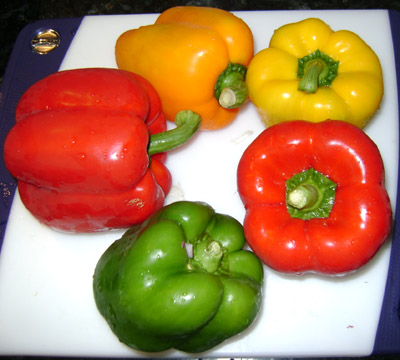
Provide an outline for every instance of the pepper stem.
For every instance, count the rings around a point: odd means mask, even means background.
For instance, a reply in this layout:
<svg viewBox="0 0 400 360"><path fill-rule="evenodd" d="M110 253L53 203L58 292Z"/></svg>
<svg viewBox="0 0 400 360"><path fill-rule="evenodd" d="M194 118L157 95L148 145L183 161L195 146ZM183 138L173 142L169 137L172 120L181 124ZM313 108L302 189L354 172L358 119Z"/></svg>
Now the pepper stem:
<svg viewBox="0 0 400 360"><path fill-rule="evenodd" d="M223 108L230 109L240 107L248 98L248 88L245 81L245 76L247 69L244 65L239 64L235 64L229 63L227 67L220 75L214 88L215 92L214 93L219 103Z"/></svg>
<svg viewBox="0 0 400 360"><path fill-rule="evenodd" d="M299 218L305 220L316 218L328 218L334 204L337 184L321 173L312 168L311 168L295 175L286 181L286 203L289 214L293 218Z"/></svg>
<svg viewBox="0 0 400 360"><path fill-rule="evenodd" d="M289 192L287 200L288 205L292 206L297 209L305 209L310 208L315 205L318 199L318 192L316 188L312 185L303 184Z"/></svg>
<svg viewBox="0 0 400 360"><path fill-rule="evenodd" d="M307 93L315 93L320 86L330 86L332 82L337 76L338 72L339 61L335 61L330 57L317 49L316 51L298 60L298 66L297 75L300 80L298 86L298 90L304 91Z"/></svg>
<svg viewBox="0 0 400 360"><path fill-rule="evenodd" d="M193 260L196 263L203 269L210 273L213 273L218 270L223 256L223 249L221 245L217 241L213 240L209 240L205 241L202 241L195 245L193 251L194 251Z"/></svg>
<svg viewBox="0 0 400 360"><path fill-rule="evenodd" d="M175 123L177 126L176 128L163 132L151 135L148 147L148 152L149 156L171 150L180 146L187 142L198 130L200 127L201 121L201 117L196 113L189 110L183 110L178 112L175 118Z"/></svg>

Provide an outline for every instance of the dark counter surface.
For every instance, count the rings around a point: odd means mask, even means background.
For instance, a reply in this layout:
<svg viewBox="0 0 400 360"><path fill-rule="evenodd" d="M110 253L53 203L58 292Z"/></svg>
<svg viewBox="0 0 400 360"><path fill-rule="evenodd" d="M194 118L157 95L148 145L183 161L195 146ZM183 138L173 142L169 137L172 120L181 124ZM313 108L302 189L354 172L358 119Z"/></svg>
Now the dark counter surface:
<svg viewBox="0 0 400 360"><path fill-rule="evenodd" d="M2 40L2 45L0 49L0 85L12 50L19 33L26 25L41 19L81 17L87 15L139 14L144 13L159 13L172 6L185 5L210 6L230 10L313 10L336 9L388 9L400 11L400 0L276 0L261 0L257 1L245 0L222 0L184 1L172 0L168 1L154 0L103 0L99 1L81 0L66 0L62 1L50 0L14 0L3 2L0 6L0 32ZM400 355L373 356L361 359L377 360L400 359ZM23 356L12 359L27 359ZM28 359L39 359L36 357L30 357ZM0 356L0 360L6 358ZM345 358L335 358L340 360Z"/></svg>

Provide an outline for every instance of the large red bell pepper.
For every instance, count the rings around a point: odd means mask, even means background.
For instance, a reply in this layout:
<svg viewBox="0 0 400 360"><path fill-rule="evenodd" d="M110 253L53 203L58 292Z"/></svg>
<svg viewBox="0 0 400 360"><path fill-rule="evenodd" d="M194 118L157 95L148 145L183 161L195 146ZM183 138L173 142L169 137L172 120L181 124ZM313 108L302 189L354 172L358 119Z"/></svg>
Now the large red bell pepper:
<svg viewBox="0 0 400 360"><path fill-rule="evenodd" d="M246 210L244 225L245 234L249 244L253 250L267 265L278 271L297 274L309 272L335 275L348 273L356 270L365 264L373 257L387 237L391 227L392 215L389 197L384 186L384 167L378 148L364 132L355 126L341 121L328 120L317 124L304 121L290 121L273 126L262 132L245 151L238 165L238 189Z"/></svg>
<svg viewBox="0 0 400 360"><path fill-rule="evenodd" d="M200 116L189 111L178 114L178 127L166 132L166 121L162 112L160 98L147 80L135 74L115 69L92 68L63 71L51 75L34 84L21 97L16 110L16 123L7 136L4 147L6 168L18 179L18 188L21 198L27 209L43 223L55 228L68 231L88 232L127 227L141 222L154 212L163 206L165 197L171 186L171 174L165 166L166 151L187 141L200 126Z"/></svg>

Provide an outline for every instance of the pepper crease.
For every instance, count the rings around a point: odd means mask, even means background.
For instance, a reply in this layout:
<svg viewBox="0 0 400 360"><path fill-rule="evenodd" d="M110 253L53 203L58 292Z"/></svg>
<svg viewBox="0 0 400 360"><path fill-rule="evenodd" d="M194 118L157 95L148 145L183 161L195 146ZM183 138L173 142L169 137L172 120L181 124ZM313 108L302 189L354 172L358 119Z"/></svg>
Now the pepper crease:
<svg viewBox="0 0 400 360"><path fill-rule="evenodd" d="M19 195L26 208L41 222L51 227L65 231L86 232L99 231L115 228L126 228L142 221L162 206L171 186L171 174L164 164L167 150L185 142L199 127L201 118L190 112L179 113L180 126L168 131L158 95L149 82L139 75L116 69L89 68L63 71L51 75L35 83L23 94L16 108L16 123L7 135L4 146L5 163L10 173L18 179ZM151 157L147 149L152 149Z"/></svg>
<svg viewBox="0 0 400 360"><path fill-rule="evenodd" d="M390 202L384 183L384 165L377 146L363 131L354 125L341 121L328 120L318 123L298 120L280 123L272 126L263 131L245 151L239 163L237 172L238 190L246 210L244 225L245 236L250 246L263 262L272 268L285 273L300 274L310 272L329 275L338 275L350 273L365 265L377 252L386 239L391 229L392 213Z"/></svg>
<svg viewBox="0 0 400 360"><path fill-rule="evenodd" d="M118 38L115 48L116 61L119 68L137 73L149 80L160 95L164 113L167 119L173 122L177 112L186 109L191 109L202 117L202 130L213 130L222 128L230 124L236 117L240 107L248 100L248 90L245 81L246 68L254 54L253 36L251 30L243 20L228 11L216 8L196 6L176 6L168 9L159 15L155 23L126 31Z"/></svg>
<svg viewBox="0 0 400 360"><path fill-rule="evenodd" d="M262 120L269 126L283 121L302 120L317 122L331 119L347 121L363 129L379 108L382 100L384 88L381 64L378 57L371 47L355 33L347 30L334 31L320 19L309 18L298 22L285 25L275 30L270 40L269 47L258 52L250 62L246 76L250 99L255 105Z"/></svg>
<svg viewBox="0 0 400 360"><path fill-rule="evenodd" d="M242 225L230 216L216 213L209 205L199 202L179 201L166 206L154 214L142 224L130 229L107 249L99 260L95 270L93 285L94 295L98 309L120 341L135 349L148 352L158 352L172 348L191 353L198 353L209 349L248 328L255 318L261 305L262 293L263 269L261 262L251 251L243 249L245 242ZM190 245L193 251L188 251L185 245Z"/></svg>

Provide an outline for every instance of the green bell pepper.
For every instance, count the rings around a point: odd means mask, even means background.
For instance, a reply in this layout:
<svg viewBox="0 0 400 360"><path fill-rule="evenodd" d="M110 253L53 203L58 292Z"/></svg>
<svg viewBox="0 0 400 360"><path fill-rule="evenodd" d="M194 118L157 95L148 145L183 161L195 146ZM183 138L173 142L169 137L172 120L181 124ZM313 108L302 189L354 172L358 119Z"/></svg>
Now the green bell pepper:
<svg viewBox="0 0 400 360"><path fill-rule="evenodd" d="M109 247L100 258L95 270L93 285L95 301L98 309L121 342L134 349L149 352L158 352L172 348L191 353L202 352L243 331L253 322L260 308L262 297L263 267L259 259L250 251L244 250L245 240L242 225L232 217L216 213L208 204L198 202L178 201L162 208L143 223L130 229Z"/></svg>

